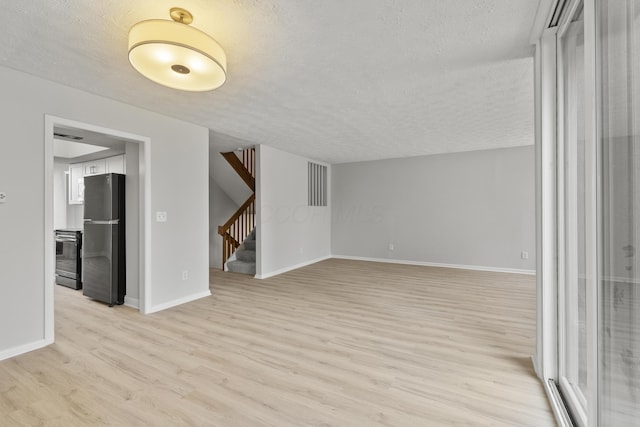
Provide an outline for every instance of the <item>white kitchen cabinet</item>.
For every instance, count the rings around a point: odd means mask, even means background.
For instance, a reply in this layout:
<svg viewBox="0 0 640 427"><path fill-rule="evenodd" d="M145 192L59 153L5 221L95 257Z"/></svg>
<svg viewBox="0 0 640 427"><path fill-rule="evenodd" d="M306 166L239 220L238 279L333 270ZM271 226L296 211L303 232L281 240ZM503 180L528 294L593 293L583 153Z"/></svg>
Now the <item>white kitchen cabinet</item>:
<svg viewBox="0 0 640 427"><path fill-rule="evenodd" d="M76 164L70 164L69 169L68 180L69 178L68 187L69 190L68 195L68 204L83 204L84 200L84 164L80 163Z"/></svg>
<svg viewBox="0 0 640 427"><path fill-rule="evenodd" d="M83 163L84 167L84 176L88 176L106 173L106 163L107 165L106 159L98 159L100 160L95 160L88 162Z"/></svg>
<svg viewBox="0 0 640 427"><path fill-rule="evenodd" d="M106 159L106 173L112 173L125 174L125 156L123 155L116 156L110 157Z"/></svg>
<svg viewBox="0 0 640 427"><path fill-rule="evenodd" d="M99 159L82 163L69 164L68 181L68 204L84 204L84 177L89 176L107 173L114 173L125 174L126 170L125 154L107 158Z"/></svg>

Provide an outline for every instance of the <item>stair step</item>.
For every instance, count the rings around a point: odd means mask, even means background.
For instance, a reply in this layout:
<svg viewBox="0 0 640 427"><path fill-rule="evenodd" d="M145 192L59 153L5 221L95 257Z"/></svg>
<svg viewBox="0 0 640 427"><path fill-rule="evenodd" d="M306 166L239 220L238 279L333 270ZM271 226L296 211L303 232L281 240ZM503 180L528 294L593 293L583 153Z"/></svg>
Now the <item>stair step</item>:
<svg viewBox="0 0 640 427"><path fill-rule="evenodd" d="M245 240L243 243L243 249L246 250L251 250L255 251L256 247L256 240Z"/></svg>
<svg viewBox="0 0 640 427"><path fill-rule="evenodd" d="M255 263L256 259L256 254L255 250L248 250L244 249L246 250L240 250L236 251L236 256L237 260Z"/></svg>
<svg viewBox="0 0 640 427"><path fill-rule="evenodd" d="M230 272L234 272L239 273L254 275L256 274L256 266L255 262L250 262L238 260L230 261L227 263L227 267Z"/></svg>

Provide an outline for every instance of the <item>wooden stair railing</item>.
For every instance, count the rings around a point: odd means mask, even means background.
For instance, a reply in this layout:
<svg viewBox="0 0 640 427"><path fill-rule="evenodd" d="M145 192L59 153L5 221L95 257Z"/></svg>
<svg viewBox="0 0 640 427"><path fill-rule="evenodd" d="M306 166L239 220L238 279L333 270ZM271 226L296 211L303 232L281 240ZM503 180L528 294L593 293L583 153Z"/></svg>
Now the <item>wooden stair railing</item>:
<svg viewBox="0 0 640 427"><path fill-rule="evenodd" d="M244 203L232 216L224 225L218 227L218 233L223 239L222 263L223 267L229 257L234 253L241 243L251 232L255 226L255 192Z"/></svg>
<svg viewBox="0 0 640 427"><path fill-rule="evenodd" d="M241 160L235 152L231 152L221 153L222 155L237 173L249 187L253 191L255 192L255 168L254 149L248 149L243 151L243 159Z"/></svg>
<svg viewBox="0 0 640 427"><path fill-rule="evenodd" d="M242 158L243 158L242 162L245 167L249 172L251 176L255 178L255 148L251 148L249 149L243 150L242 154Z"/></svg>
<svg viewBox="0 0 640 427"><path fill-rule="evenodd" d="M218 233L222 238L222 261L223 269L226 262L255 227L255 148L242 150L242 159L234 152L221 153L227 161L249 187L252 191L251 196L238 209L225 224L218 227Z"/></svg>

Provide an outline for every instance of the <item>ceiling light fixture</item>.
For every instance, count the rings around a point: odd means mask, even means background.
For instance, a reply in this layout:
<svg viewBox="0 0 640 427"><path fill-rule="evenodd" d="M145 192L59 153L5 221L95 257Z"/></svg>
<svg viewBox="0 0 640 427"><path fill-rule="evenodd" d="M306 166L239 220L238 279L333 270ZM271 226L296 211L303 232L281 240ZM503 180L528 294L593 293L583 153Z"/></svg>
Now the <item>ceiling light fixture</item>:
<svg viewBox="0 0 640 427"><path fill-rule="evenodd" d="M221 46L209 35L189 25L193 22L193 15L183 8L170 8L170 15L173 21L157 19L141 21L132 27L129 33L129 60L133 67L144 76L153 81L162 85L176 89L188 91L206 91L215 89L221 86L226 80L226 56Z"/></svg>

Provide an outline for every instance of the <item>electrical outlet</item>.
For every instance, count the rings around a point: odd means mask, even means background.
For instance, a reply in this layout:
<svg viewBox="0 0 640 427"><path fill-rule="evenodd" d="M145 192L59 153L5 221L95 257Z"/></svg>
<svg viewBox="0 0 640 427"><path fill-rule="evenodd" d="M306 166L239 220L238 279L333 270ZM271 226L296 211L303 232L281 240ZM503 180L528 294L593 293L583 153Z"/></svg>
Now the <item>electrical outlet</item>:
<svg viewBox="0 0 640 427"><path fill-rule="evenodd" d="M158 211L157 213L156 211L156 221L159 222L166 222L167 220L167 212L162 211Z"/></svg>
<svg viewBox="0 0 640 427"><path fill-rule="evenodd" d="M390 251L394 251L395 249L395 247L393 243L389 243L388 246L388 250Z"/></svg>
<svg viewBox="0 0 640 427"><path fill-rule="evenodd" d="M182 270L182 280L184 281L188 280L189 277L188 270L184 270L183 272Z"/></svg>
<svg viewBox="0 0 640 427"><path fill-rule="evenodd" d="M0 203L5 203L7 199L7 196L5 192L0 192Z"/></svg>
<svg viewBox="0 0 640 427"><path fill-rule="evenodd" d="M528 259L529 259L529 253L526 251L522 251L521 254L521 259L525 260Z"/></svg>

